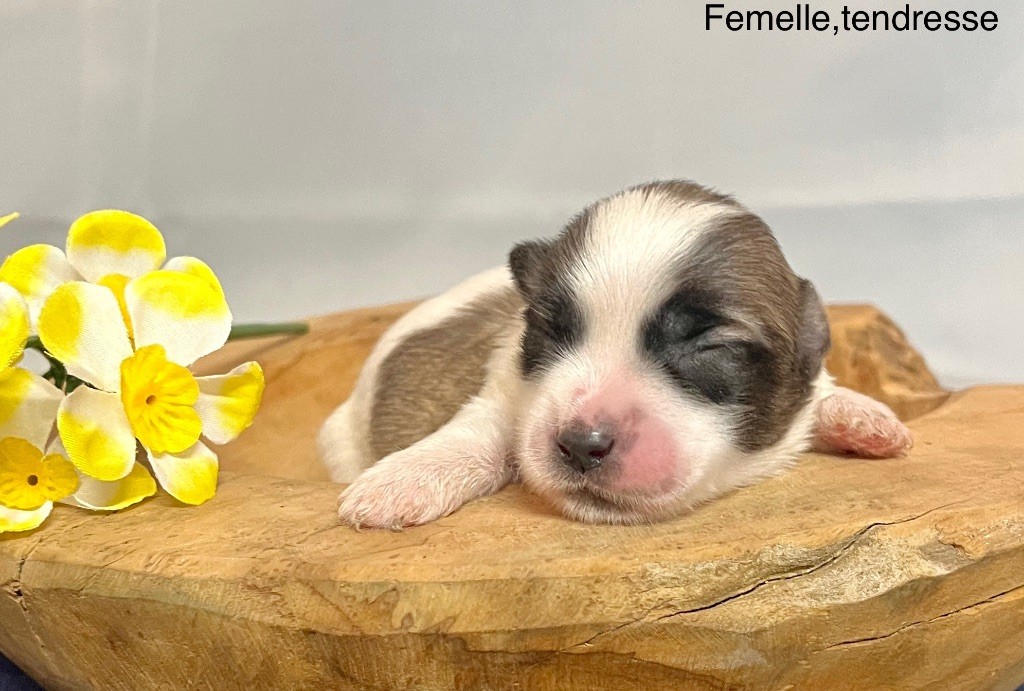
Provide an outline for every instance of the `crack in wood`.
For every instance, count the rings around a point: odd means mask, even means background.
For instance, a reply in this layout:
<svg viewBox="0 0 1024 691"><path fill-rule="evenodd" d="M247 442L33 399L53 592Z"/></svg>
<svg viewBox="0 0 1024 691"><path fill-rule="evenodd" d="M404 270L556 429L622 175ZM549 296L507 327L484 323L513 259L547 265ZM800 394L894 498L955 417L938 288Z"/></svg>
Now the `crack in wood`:
<svg viewBox="0 0 1024 691"><path fill-rule="evenodd" d="M14 579L10 583L9 594L19 606L23 620L27 629L42 652L45 659L50 662L51 657L50 652L33 625L23 587L22 575L26 564L32 554L42 543L42 538L37 538L20 559Z"/></svg>
<svg viewBox="0 0 1024 691"><path fill-rule="evenodd" d="M901 626L890 632L884 634L843 641L831 644L815 652L815 654L837 648L860 645L885 640L907 630L928 625L934 622L991 604L1018 591L1024 590L1024 583L1022 583L975 603L970 604L928 619L909 623Z"/></svg>
<svg viewBox="0 0 1024 691"><path fill-rule="evenodd" d="M775 575L765 578L742 590L704 605L672 612L648 621L650 614L668 603L663 603L647 610L643 615L600 632L583 641L559 650L558 652L570 652L577 648L592 645L595 640L607 636L627 627L643 623L655 624L675 617L707 611L751 594L772 583L800 578L817 572L833 564L854 548L864 537L877 528L910 523L933 513L965 502L965 499L941 505L915 515L897 520L872 522L859 530L843 543L838 550L820 563L798 570Z"/></svg>

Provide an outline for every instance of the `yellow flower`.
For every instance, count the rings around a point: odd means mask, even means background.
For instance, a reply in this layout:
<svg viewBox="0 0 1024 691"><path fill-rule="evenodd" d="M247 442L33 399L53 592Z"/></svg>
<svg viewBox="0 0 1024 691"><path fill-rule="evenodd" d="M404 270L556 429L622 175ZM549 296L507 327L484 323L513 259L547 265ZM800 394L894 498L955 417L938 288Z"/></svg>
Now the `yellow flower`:
<svg viewBox="0 0 1024 691"><path fill-rule="evenodd" d="M42 377L28 370L13 365L19 361L29 334L28 308L20 294L9 285L0 282L0 438L15 437L26 439L41 448L46 442L52 430L55 415L64 394Z"/></svg>
<svg viewBox="0 0 1024 691"><path fill-rule="evenodd" d="M155 493L155 480L140 466L145 478L139 475L115 482L103 482L76 472L58 438L47 447L64 394L45 379L27 369L7 366L19 360L29 333L29 309L20 293L7 284L0 283L0 532L31 530L41 524L51 512L54 500L101 511L120 509Z"/></svg>
<svg viewBox="0 0 1024 691"><path fill-rule="evenodd" d="M30 329L28 307L20 294L11 286L0 282L0 532L29 530L35 528L49 515L53 500L62 498L74 490L74 486L65 494L66 479L56 458L45 460L39 450L51 433L56 412L63 394L42 377L22 368L11 366L20 360ZM9 216L0 220L0 225L10 220Z"/></svg>
<svg viewBox="0 0 1024 691"><path fill-rule="evenodd" d="M165 248L162 236L147 220L124 212L102 210L76 220L69 233L66 256L56 248L35 245L11 256L0 270L0 277L13 276L28 299L42 302L34 314L40 339L48 352L64 364L69 374L86 382L63 401L57 416L58 431L71 461L84 476L115 483L136 473L136 444L141 442L159 484L183 503L200 504L215 495L218 466L217 455L200 440L202 436L217 445L229 442L250 425L263 395L264 377L258 363L247 363L222 376L194 377L187 368L197 359L220 348L226 341L233 321L220 284L212 270L197 258L179 257L164 264ZM66 280L71 273L87 280Z"/></svg>
<svg viewBox="0 0 1024 691"><path fill-rule="evenodd" d="M34 511L49 503L63 499L72 494L78 488L78 478L73 465L59 454L44 455L42 451L24 439L9 437L0 441L0 504L12 509L24 511Z"/></svg>
<svg viewBox="0 0 1024 691"><path fill-rule="evenodd" d="M160 267L166 257L163 237L149 221L137 215L117 210L103 210L86 214L75 221L69 229L65 251L51 245L37 244L25 247L10 255L0 267L0 279L19 290L28 302L34 324L47 297L61 284L75 280L83 280L108 286L114 291L128 280Z"/></svg>
<svg viewBox="0 0 1024 691"><path fill-rule="evenodd" d="M248 363L222 376L194 378L187 368L197 359L220 348L228 338L232 318L216 275L203 261L190 257L178 257L164 263L167 251L161 233L146 219L124 211L108 210L89 213L76 220L69 230L65 251L48 245L32 245L12 254L0 267L0 278L19 290L29 305L29 316L48 352L64 364L69 374L91 385L78 388L62 402L56 420L61 439L80 476L79 505L93 506L96 498L122 497L144 470L135 462L136 440L143 445L158 481L169 493L185 503L200 504L215 494L218 463L216 455L200 440L201 436L218 445L232 440L250 425L262 398L264 378L258 363Z"/></svg>
<svg viewBox="0 0 1024 691"><path fill-rule="evenodd" d="M0 280L14 287L23 295L29 306L32 324L36 324L42 305L58 286L71 281L84 281L104 286L116 296L131 338L131 328L128 319L125 289L131 280L158 269L191 274L209 283L214 291L222 293L219 282L210 268L202 261L193 257L175 257L166 262L166 248L163 236L155 226L143 217L121 210L101 210L87 213L76 220L69 229L64 250L45 244L30 245L11 254L0 266ZM12 214L0 220L0 225L19 216Z"/></svg>
<svg viewBox="0 0 1024 691"><path fill-rule="evenodd" d="M167 360L163 346L155 344L140 349L121 363L121 399L135 435L145 447L157 454L183 452L198 441L202 431L202 423L194 407L200 395L199 384L188 369Z"/></svg>
<svg viewBox="0 0 1024 691"><path fill-rule="evenodd" d="M30 328L28 308L19 294L10 286L0 283L0 330L0 371L9 367L19 360L29 336Z"/></svg>

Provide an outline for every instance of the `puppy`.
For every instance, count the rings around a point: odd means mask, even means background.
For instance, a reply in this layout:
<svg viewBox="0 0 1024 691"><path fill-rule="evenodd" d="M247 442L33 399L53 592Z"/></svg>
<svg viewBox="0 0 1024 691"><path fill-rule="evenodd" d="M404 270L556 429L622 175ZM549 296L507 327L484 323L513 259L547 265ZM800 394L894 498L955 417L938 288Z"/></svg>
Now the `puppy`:
<svg viewBox="0 0 1024 691"><path fill-rule="evenodd" d="M326 421L318 441L322 457L335 481L353 483L340 495L340 519L358 527L400 528L429 522L519 479L568 516L579 521L636 524L669 518L733 489L781 473L807 448L872 457L896 456L911 448L910 433L886 406L851 390L835 387L822 362L830 344L825 312L814 286L793 273L766 223L734 200L688 181L643 184L594 203L571 221L554 241L526 242L512 249L508 266L490 270L413 309L386 332L367 361L350 398Z"/></svg>

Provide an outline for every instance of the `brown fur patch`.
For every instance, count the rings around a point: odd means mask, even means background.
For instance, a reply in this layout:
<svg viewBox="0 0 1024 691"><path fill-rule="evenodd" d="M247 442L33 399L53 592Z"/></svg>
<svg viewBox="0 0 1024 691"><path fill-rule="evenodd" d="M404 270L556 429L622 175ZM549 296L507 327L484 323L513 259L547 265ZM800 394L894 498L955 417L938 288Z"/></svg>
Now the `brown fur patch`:
<svg viewBox="0 0 1024 691"><path fill-rule="evenodd" d="M751 451L773 445L781 439L808 400L828 346L828 330L822 304L813 286L793 272L768 226L754 214L748 212L722 220L712 231L704 235L681 269L679 289L693 295L695 301L730 319L754 328L750 340L758 346L758 354L748 368L758 373L756 385L745 386L738 417L738 441L741 448Z"/></svg>
<svg viewBox="0 0 1024 691"><path fill-rule="evenodd" d="M381 364L371 412L369 443L375 461L410 446L438 430L481 390L486 377L486 365L498 343L521 319L523 302L512 287L483 295L461 308L455 314L431 326L410 334L393 349Z"/></svg>

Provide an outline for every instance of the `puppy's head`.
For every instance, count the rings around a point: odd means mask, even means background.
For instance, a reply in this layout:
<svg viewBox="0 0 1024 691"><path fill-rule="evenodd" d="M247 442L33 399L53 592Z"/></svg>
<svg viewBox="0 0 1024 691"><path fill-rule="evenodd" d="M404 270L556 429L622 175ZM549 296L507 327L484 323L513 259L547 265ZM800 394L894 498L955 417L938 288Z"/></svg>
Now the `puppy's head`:
<svg viewBox="0 0 1024 691"><path fill-rule="evenodd" d="M732 488L777 472L801 449L812 427L810 403L828 344L828 327L819 297L810 283L794 275L766 224L735 201L685 181L642 185L598 202L574 218L555 241L521 243L510 255L510 269L527 306L520 365L526 383L517 452L524 481L576 520L637 523L665 518Z"/></svg>

